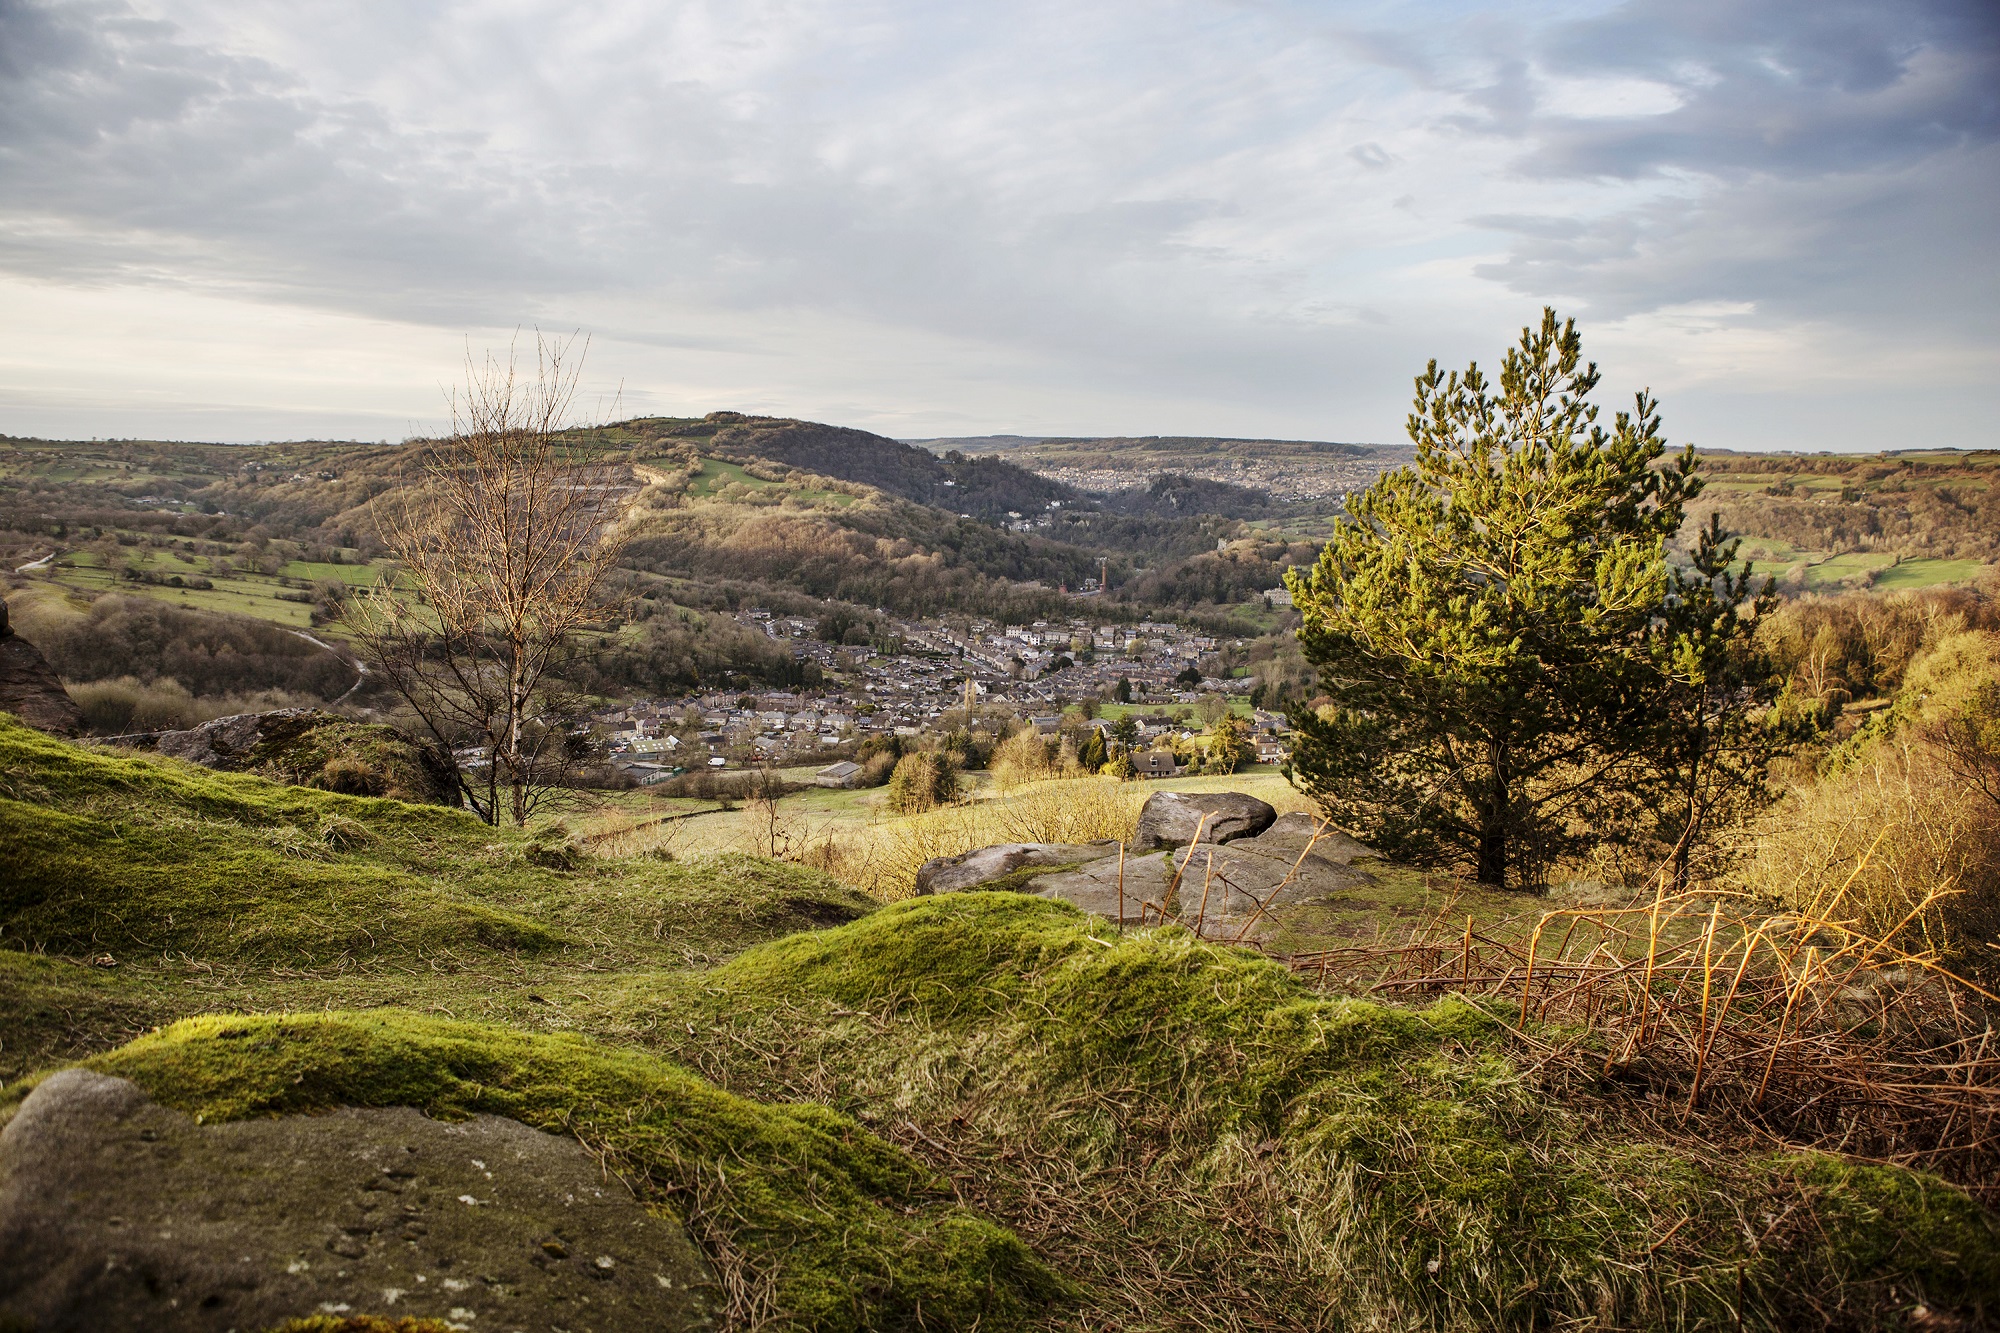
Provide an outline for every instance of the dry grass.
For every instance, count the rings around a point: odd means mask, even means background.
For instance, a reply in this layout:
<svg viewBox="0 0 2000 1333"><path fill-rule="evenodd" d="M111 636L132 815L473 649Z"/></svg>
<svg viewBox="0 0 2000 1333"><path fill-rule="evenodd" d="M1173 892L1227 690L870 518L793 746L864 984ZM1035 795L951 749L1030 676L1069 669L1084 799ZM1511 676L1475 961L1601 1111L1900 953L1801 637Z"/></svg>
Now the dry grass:
<svg viewBox="0 0 2000 1333"><path fill-rule="evenodd" d="M1741 875L1747 888L1766 899L1801 911L1841 889L1843 909L1862 929L1882 934L1897 931L1980 975L2000 970L2000 955L1993 942L2000 937L2000 809L1974 788L1953 778L1931 746L1920 739L1902 737L1875 745L1863 761L1793 791L1755 831L1756 846Z"/></svg>
<svg viewBox="0 0 2000 1333"><path fill-rule="evenodd" d="M844 881L890 901L910 895L917 871L925 861L999 843L1022 842L1080 843L1106 839L1129 840L1146 792L1104 777L1072 780L1052 779L1015 786L1002 798L961 803L904 819L888 820L852 833L826 838L827 858L816 864Z"/></svg>
<svg viewBox="0 0 2000 1333"><path fill-rule="evenodd" d="M808 798L746 799L740 811L700 808L635 819L623 814L584 832L592 853L614 857L665 855L680 859L722 852L749 852L816 868L889 902L910 895L917 870L927 860L1006 842L1084 842L1130 838L1145 800L1156 791L1250 791L1282 813L1313 808L1308 798L1266 773L1211 776L1168 783L1126 782L1095 776L1044 776L1031 781L996 780L955 803L919 815L897 816L878 805L838 810L815 809Z"/></svg>
<svg viewBox="0 0 2000 1333"><path fill-rule="evenodd" d="M1878 855L1893 829L1845 866L1845 873L1792 887L1789 910L1773 914L1748 895L1658 893L1650 903L1624 907L1584 907L1545 912L1525 939L1501 939L1439 916L1399 941L1296 955L1292 968L1327 988L1407 1001L1445 992L1502 1002L1543 1073L1555 1082L1627 1092L1626 1106L1668 1138L1761 1141L1932 1170L1990 1203L2000 1199L2000 997L1948 970L1921 923L1948 915L1949 889L1930 889L1882 927Z"/></svg>

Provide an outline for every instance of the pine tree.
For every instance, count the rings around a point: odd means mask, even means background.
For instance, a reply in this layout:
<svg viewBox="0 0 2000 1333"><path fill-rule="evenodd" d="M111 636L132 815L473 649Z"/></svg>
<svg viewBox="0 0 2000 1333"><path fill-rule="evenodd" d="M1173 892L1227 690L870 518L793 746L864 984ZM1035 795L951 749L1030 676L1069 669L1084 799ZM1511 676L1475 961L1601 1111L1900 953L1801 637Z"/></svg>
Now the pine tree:
<svg viewBox="0 0 2000 1333"><path fill-rule="evenodd" d="M1584 364L1575 327L1548 310L1505 356L1496 392L1476 365L1442 376L1434 360L1418 380L1409 430L1417 459L1353 498L1314 568L1286 576L1302 618L1298 641L1332 707L1292 712L1299 735L1290 772L1335 820L1394 855L1428 863L1468 863L1484 883L1535 885L1547 867L1640 780L1643 747L1658 729L1648 710L1659 685L1647 638L1673 587L1663 549L1700 486L1691 446L1668 465L1654 399L1642 392L1609 432L1597 425L1597 367Z"/></svg>
<svg viewBox="0 0 2000 1333"><path fill-rule="evenodd" d="M1740 542L1729 538L1715 514L1699 533L1687 567L1671 571L1672 587L1650 634L1658 684L1650 693L1653 737L1645 748L1658 788L1643 805L1655 813L1660 840L1667 848L1667 874L1675 891L1687 887L1693 854L1720 815L1769 797L1765 777L1771 758L1796 744L1809 730L1769 707L1778 693L1774 673L1754 641L1755 622L1775 607L1774 579L1753 587L1753 567L1732 572Z"/></svg>

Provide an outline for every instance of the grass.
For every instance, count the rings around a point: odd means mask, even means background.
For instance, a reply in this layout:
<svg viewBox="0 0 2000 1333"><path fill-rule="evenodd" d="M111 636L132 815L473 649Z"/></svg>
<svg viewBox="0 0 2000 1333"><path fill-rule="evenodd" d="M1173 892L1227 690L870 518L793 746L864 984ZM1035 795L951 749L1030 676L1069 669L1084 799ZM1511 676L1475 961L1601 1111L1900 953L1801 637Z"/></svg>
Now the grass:
<svg viewBox="0 0 2000 1333"><path fill-rule="evenodd" d="M139 1082L165 1103L214 1119L357 1105L414 1105L443 1118L488 1111L576 1134L653 1207L686 1219L720 1272L740 1326L842 1329L1263 1329L1896 1326L1916 1303L1973 1314L2000 1282L1995 1221L1962 1193L1918 1173L1730 1142L1663 1142L1643 1132L1605 1088L1552 1082L1510 1016L1451 998L1420 1008L1318 995L1279 963L1168 928L1124 932L1064 905L1000 892L877 904L813 871L729 853L667 863L642 855L586 856L566 870L529 862L533 838L444 810L293 788L53 741L0 719L0 836L32 853L0 893L0 1115L49 1067L76 1060ZM1101 818L1122 820L1149 786L1067 782L1008 792L980 818L1076 818L1102 790ZM1431 913L1451 891L1412 875L1387 885L1352 917ZM1160 784L1279 791L1275 774Z"/></svg>
<svg viewBox="0 0 2000 1333"><path fill-rule="evenodd" d="M823 1097L867 1122L894 1125L954 1166L961 1191L1022 1224L1037 1246L1086 1278L1096 1299L1082 1327L1581 1327L1790 1326L1829 1299L1863 1323L1914 1297L1949 1307L1979 1300L2000 1277L2000 1237L1978 1206L1928 1178L1797 1154L1712 1154L1627 1135L1587 1104L1567 1105L1544 1096L1499 1017L1454 999L1419 1010L1310 995L1279 965L1169 929L1122 934L1062 904L1006 894L967 894L899 903L850 926L762 945L704 977L629 984L634 1034L743 1091ZM687 1039L687 1024L732 1032L730 1043ZM1775 1227L1805 1208L1813 1223Z"/></svg>
<svg viewBox="0 0 2000 1333"><path fill-rule="evenodd" d="M120 565L130 561L163 578L193 575L211 580L213 589L181 588L123 578L94 550L64 553L49 569L46 577L60 586L88 593L115 592L158 599L175 605L263 619L292 629L312 629L311 605L280 596L299 593L303 588L288 587L284 580L305 584L333 578L357 586L372 586L387 567L385 563L339 564L292 561L277 576L246 572L216 573L210 561L169 550L136 547L121 550ZM339 626L325 626L312 631L322 637L339 637Z"/></svg>
<svg viewBox="0 0 2000 1333"><path fill-rule="evenodd" d="M1950 560L1917 558L1905 560L1876 574L1872 587L1885 590L1914 590L1949 583L1970 582L1992 567L1976 560Z"/></svg>
<svg viewBox="0 0 2000 1333"><path fill-rule="evenodd" d="M1309 808L1310 803L1289 785L1275 766L1259 765L1239 773L1120 783L1096 779L1043 781L1005 790L984 774L971 773L969 802L924 814L899 816L887 809L885 789L835 790L813 788L782 797L770 808L718 809L711 803L636 794L583 826L595 845L626 856L662 852L681 857L733 852L771 853L774 827L794 855L888 900L908 895L921 862L1004 841L1080 842L1129 834L1146 799L1156 791L1242 791L1269 802L1281 813Z"/></svg>

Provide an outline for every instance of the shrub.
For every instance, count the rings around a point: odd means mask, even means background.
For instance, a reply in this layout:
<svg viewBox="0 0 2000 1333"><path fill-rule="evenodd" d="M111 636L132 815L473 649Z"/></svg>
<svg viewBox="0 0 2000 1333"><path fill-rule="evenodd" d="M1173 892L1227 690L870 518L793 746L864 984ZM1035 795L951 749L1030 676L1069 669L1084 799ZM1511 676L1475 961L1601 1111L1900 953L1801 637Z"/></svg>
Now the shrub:
<svg viewBox="0 0 2000 1333"><path fill-rule="evenodd" d="M1794 906L1835 901L1865 929L1884 935L1910 914L1926 945L1960 957L1966 966L1995 962L1979 944L2000 934L2000 804L1990 799L1949 746L1968 716L1976 717L2000 665L2000 634L1960 631L1945 634L1898 671L1907 681L1895 703L1828 760L1825 771L1802 782L1756 830L1756 850L1744 873L1753 889Z"/></svg>
<svg viewBox="0 0 2000 1333"><path fill-rule="evenodd" d="M889 781L888 802L893 811L904 814L919 814L954 801L959 793L958 772L947 759L937 753L922 752L905 755L897 764Z"/></svg>

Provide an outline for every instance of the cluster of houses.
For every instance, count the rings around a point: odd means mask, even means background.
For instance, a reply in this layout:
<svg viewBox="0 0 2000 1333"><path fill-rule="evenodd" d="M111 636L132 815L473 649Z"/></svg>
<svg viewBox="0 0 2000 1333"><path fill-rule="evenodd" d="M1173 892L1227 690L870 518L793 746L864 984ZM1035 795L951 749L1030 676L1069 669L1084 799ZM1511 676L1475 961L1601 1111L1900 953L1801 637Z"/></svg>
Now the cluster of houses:
<svg viewBox="0 0 2000 1333"><path fill-rule="evenodd" d="M766 764L793 766L813 763L815 755L833 761L819 771L824 786L852 786L861 769L847 756L872 736L894 736L911 743L950 726L964 725L963 696L943 695L886 707L870 702L855 706L841 693L768 692L755 695L708 694L681 699L638 702L600 711L591 721L615 765L644 786L695 770ZM1133 713L1136 736L1129 753L1139 777L1167 777L1181 771L1172 743L1200 731L1183 706L1173 712ZM1048 737L1064 729L1112 731L1114 724L1106 719L1083 719L1060 711L1019 712L1003 702L976 701L975 726L991 731L1010 729L1024 719ZM1253 715L1253 742L1258 763L1281 762L1287 755L1287 728L1281 716L1260 711Z"/></svg>
<svg viewBox="0 0 2000 1333"><path fill-rule="evenodd" d="M1217 654L1234 645L1198 630L1165 622L1102 624L1083 618L1015 624L976 618L917 621L885 617L876 641L894 643L895 651L821 641L818 618L752 608L736 618L820 665L825 687L812 691L709 692L678 699L646 701L604 710L591 720L616 765L643 784L695 770L743 764L805 764L817 755L831 760L823 780L838 786L854 775L837 771L858 745L874 735L916 739L938 728L942 717L1027 718L1053 732L1068 705L1128 693L1142 708L1163 709L1196 704L1207 694L1248 694L1255 680L1225 675ZM1132 747L1133 763L1143 776L1166 776L1177 769L1165 739L1181 723L1166 712L1142 717L1141 744ZM1283 758L1282 720L1259 713L1255 737L1261 763Z"/></svg>

